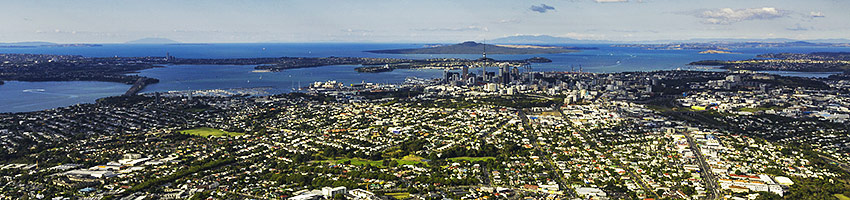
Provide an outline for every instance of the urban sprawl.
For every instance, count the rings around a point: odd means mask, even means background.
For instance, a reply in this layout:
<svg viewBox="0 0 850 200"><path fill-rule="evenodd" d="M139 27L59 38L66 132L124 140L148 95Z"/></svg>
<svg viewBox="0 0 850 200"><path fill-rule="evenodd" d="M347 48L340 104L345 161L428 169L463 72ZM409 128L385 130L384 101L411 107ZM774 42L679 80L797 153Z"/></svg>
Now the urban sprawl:
<svg viewBox="0 0 850 200"><path fill-rule="evenodd" d="M0 114L0 199L453 199L827 199L850 196L850 146L850 94L850 80L787 77L749 71L724 72L674 71L608 73L560 72L535 72L525 65L481 59L473 64L456 67L438 79L409 78L401 84L317 82L290 94L266 95L262 88L151 93L104 98L93 104L83 104L34 112Z"/></svg>

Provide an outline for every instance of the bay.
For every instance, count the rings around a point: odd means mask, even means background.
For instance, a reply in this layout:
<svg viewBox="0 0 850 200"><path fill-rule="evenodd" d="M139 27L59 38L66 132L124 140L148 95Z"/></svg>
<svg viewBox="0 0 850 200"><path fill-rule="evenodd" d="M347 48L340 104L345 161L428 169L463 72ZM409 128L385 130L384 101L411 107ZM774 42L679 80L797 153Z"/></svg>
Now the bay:
<svg viewBox="0 0 850 200"><path fill-rule="evenodd" d="M150 85L141 92L163 92L181 90L197 90L254 87L272 87L274 93L289 92L293 88L318 81L336 80L347 84L364 82L381 83L400 83L407 77L432 78L440 77L442 70L430 69L408 69L382 73L357 73L354 69L357 65L342 65L284 70L280 72L259 73L253 72L253 66L223 65L170 65L165 67L139 71L139 75L160 79L160 83ZM422 47L427 44L368 44L346 43L251 43L247 44L108 44L95 47L44 47L22 48L0 48L0 53L16 53L78 55L92 57L135 57L171 55L182 58L243 58L266 57L371 57L416 59L437 58L461 58L472 59L481 58L480 54L401 55L368 53L363 51L372 50ZM537 56L549 58L554 62L531 64L531 71L579 71L601 73L633 71L681 70L716 70L686 65L691 62L701 60L730 60L753 59L757 54L788 52L797 53L850 51L850 48L820 47L764 48L731 49L736 54L699 54L699 50L649 50L638 48L611 47L603 44L570 46L596 48L574 53L537 55L487 55L498 60L512 60L525 59ZM91 103L98 98L122 94L130 85L96 82L27 82L7 81L6 85L0 85L0 112L19 112L34 111L83 103ZM829 74L814 74L779 72L767 72L775 74L814 77L823 77ZM22 94L26 89L43 89L57 95L32 93ZM480 73L480 69L471 69L472 73ZM487 71L496 71L494 67Z"/></svg>
<svg viewBox="0 0 850 200"><path fill-rule="evenodd" d="M96 99L123 94L131 86L119 83L86 81L42 82L6 81L4 85L0 85L0 113L7 112L24 112L42 110L84 103L94 103Z"/></svg>

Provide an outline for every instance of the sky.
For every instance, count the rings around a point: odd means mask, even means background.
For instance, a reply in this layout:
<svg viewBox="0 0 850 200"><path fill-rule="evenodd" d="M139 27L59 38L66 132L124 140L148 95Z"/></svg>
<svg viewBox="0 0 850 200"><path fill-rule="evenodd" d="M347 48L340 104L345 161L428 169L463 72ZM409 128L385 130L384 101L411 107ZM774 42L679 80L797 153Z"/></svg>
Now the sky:
<svg viewBox="0 0 850 200"><path fill-rule="evenodd" d="M0 2L0 42L44 41L62 43L119 43L142 38L156 37L191 43L309 42L453 42L491 39L516 35L546 35L582 39L623 41L676 40L699 38L731 38L850 39L850 1L846 0L546 0L422 0L418 1L408 0L205 0L18 0Z"/></svg>

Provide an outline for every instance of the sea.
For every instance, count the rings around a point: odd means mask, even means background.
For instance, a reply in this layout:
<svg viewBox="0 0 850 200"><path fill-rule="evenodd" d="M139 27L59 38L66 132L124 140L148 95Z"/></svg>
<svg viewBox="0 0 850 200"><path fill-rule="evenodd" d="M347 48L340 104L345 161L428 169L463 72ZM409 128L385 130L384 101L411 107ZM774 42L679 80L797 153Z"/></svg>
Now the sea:
<svg viewBox="0 0 850 200"><path fill-rule="evenodd" d="M270 87L272 93L285 93L314 82L333 80L348 84L365 82L378 83L402 83L407 77L430 78L439 78L443 71L438 69L404 69L381 73L359 73L354 70L358 65L338 65L284 70L279 72L261 72L254 70L254 66L234 65L167 65L163 67L137 71L138 75L160 79L160 83L149 85L141 92L158 92L259 87ZM90 57L114 57L173 56L181 58L244 58L267 57L362 57L419 59L432 58L462 58L473 59L480 58L482 54L379 54L364 52L370 50L409 48L419 48L429 44L422 43L418 44L300 43L249 43L245 44L107 44L91 47L60 47L0 48L0 53L78 55ZM568 46L594 48L573 53L529 55L487 55L487 57L499 60L517 60L540 56L551 59L552 63L536 63L531 65L531 71L578 71L598 73L668 70L721 70L714 68L687 66L690 62L702 60L738 60L755 58L757 54L770 53L850 52L850 47L804 47L731 49L736 54L699 54L699 50L652 50L628 47L614 47L602 44L581 44ZM44 82L6 81L5 85L0 85L0 113L11 112L29 112L86 103L93 103L96 99L123 94L131 86L119 83L84 81ZM834 73L815 73L772 71L770 73L788 76L825 77ZM480 69L470 69L474 73L480 73Z"/></svg>

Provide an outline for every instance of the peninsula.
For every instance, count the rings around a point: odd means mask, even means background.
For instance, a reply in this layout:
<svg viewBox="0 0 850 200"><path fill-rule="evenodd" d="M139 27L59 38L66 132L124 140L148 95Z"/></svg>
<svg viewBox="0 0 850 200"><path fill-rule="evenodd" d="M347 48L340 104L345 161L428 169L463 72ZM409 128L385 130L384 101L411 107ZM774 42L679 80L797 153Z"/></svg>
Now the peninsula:
<svg viewBox="0 0 850 200"><path fill-rule="evenodd" d="M131 96L144 89L147 84L159 83L157 79L132 74L140 70L159 67L159 65L254 65L256 70L266 70L272 72L290 69L315 67L335 65L359 65L363 66L355 69L359 72L384 72L399 68L445 68L452 69L464 66L476 66L485 61L491 64L499 64L517 67L533 63L552 62L548 58L536 57L523 60L515 60L497 61L492 59L478 60L450 58L424 59L370 58L352 57L288 57L266 58L235 58L201 59L177 58L172 56L160 57L90 57L63 55L26 54L0 54L0 81L8 80L27 81L95 81L116 82L133 85L124 95Z"/></svg>
<svg viewBox="0 0 850 200"><path fill-rule="evenodd" d="M510 54L514 55L523 54L553 54L578 52L580 48L556 46L521 45L497 45L477 43L472 41L469 41L458 44L428 47L423 48L405 49L376 50L366 51L371 53L390 54L480 54L486 51L487 54Z"/></svg>
<svg viewBox="0 0 850 200"><path fill-rule="evenodd" d="M754 59L734 61L712 60L706 60L689 63L689 65L698 65L721 66L725 69L736 70L769 71L787 71L810 72L846 72L850 71L850 52L816 52L808 54L788 53L775 53L758 55L757 57L762 59Z"/></svg>

